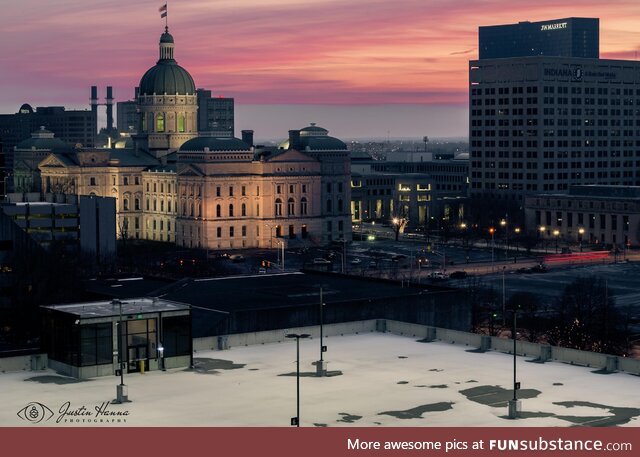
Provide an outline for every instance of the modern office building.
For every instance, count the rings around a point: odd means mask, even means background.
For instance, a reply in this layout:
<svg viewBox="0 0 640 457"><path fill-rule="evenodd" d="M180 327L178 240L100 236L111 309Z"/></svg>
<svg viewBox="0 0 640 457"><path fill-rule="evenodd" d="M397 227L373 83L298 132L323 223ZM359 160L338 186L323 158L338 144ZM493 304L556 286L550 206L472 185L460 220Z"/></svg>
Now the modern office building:
<svg viewBox="0 0 640 457"><path fill-rule="evenodd" d="M556 19L539 22L520 22L516 24L485 26L479 27L479 59L505 58L541 55L584 58L599 58L599 18L577 18Z"/></svg>
<svg viewBox="0 0 640 457"><path fill-rule="evenodd" d="M203 89L197 89L198 117L198 132L201 134L207 134L215 136L234 136L234 99L221 96L212 96L212 91Z"/></svg>
<svg viewBox="0 0 640 457"><path fill-rule="evenodd" d="M588 184L619 185L640 185L640 63L633 61L541 56L474 60L469 63L470 166L471 196L513 202L521 207L525 196L542 192L566 192L571 185Z"/></svg>
<svg viewBox="0 0 640 457"><path fill-rule="evenodd" d="M546 193L526 198L524 207L526 226L528 232L546 239L557 239L574 243L597 245L604 247L615 246L619 248L640 246L640 186L609 186L591 185L589 186L572 186L567 193Z"/></svg>
<svg viewBox="0 0 640 457"><path fill-rule="evenodd" d="M0 209L4 215L12 219L16 225L42 247L47 249L53 243L59 243L71 250L99 260L112 258L116 253L115 199L106 197L63 195L32 193L14 193L7 196L8 201L0 205Z"/></svg>
<svg viewBox="0 0 640 457"><path fill-rule="evenodd" d="M139 120L137 104L136 100L127 100L129 101L117 102L116 105L116 124L118 132L123 133L127 133L136 132L139 127ZM137 93L137 87L136 89L136 95Z"/></svg>

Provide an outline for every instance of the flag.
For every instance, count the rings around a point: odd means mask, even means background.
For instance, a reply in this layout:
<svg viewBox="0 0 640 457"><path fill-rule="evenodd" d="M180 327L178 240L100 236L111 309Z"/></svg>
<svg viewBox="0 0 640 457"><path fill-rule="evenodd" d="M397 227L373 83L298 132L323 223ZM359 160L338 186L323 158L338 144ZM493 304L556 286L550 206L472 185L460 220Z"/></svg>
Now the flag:
<svg viewBox="0 0 640 457"><path fill-rule="evenodd" d="M159 12L161 13L161 18L165 18L167 15L167 5L166 3L159 8Z"/></svg>
<svg viewBox="0 0 640 457"><path fill-rule="evenodd" d="M165 10L162 14L161 12L161 18L165 18L167 16L167 12Z"/></svg>

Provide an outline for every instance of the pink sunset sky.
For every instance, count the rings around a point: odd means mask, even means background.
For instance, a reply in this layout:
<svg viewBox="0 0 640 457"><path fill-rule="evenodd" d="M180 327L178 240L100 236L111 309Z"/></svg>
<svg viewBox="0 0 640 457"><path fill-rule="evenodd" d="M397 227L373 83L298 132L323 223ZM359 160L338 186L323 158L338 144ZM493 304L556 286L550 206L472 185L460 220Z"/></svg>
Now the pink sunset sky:
<svg viewBox="0 0 640 457"><path fill-rule="evenodd" d="M289 130L316 121L338 136L467 136L467 60L477 58L477 26L543 20L575 16L600 18L600 49L602 58L635 59L640 46L640 0L585 1L539 0L535 2L490 0L183 0L169 2L169 27L176 41L176 60L192 74L197 86L236 99L237 129L254 128L258 137L283 136ZM104 97L104 86L113 85L116 100L130 100L142 74L157 61L158 40L164 24L157 9L164 2L155 0L25 0L4 3L0 20L0 113L13 113L25 102L35 105L88 106L89 86L98 84L100 97Z"/></svg>

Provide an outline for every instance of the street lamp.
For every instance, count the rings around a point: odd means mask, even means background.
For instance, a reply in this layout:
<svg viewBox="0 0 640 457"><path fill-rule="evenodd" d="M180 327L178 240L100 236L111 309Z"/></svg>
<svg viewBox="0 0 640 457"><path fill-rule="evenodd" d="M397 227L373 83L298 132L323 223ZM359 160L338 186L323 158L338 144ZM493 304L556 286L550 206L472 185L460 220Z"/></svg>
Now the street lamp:
<svg viewBox="0 0 640 457"><path fill-rule="evenodd" d="M544 242L544 234L546 230L546 227L544 226L540 226L539 229L539 233L538 231L539 238L542 238L543 247L545 250L545 254L546 252L546 246Z"/></svg>
<svg viewBox="0 0 640 457"><path fill-rule="evenodd" d="M399 237L400 225L400 219L396 217L395 216L392 220L393 226L394 224L395 237L395 241L398 241Z"/></svg>
<svg viewBox="0 0 640 457"><path fill-rule="evenodd" d="M514 258L514 262L517 257L518 253L519 253L518 240L521 230L518 226L514 229L515 237L514 242L516 249L516 255Z"/></svg>
<svg viewBox="0 0 640 457"><path fill-rule="evenodd" d="M299 351L299 342L301 338L307 338L311 335L307 334L293 334L291 333L286 335L287 338L296 338L296 383L297 387L296 402L296 416L291 419L291 425L298 427L300 426L300 367L299 360L300 362Z"/></svg>
<svg viewBox="0 0 640 457"><path fill-rule="evenodd" d="M517 324L517 309L518 308L514 307L513 312L513 326L512 330L513 346L513 399L508 402L509 418L514 419L518 418L520 411L520 403L517 399L517 392L520 388L520 384L517 380L516 366L517 358L516 359L517 342L516 338L517 336L516 332Z"/></svg>
<svg viewBox="0 0 640 457"><path fill-rule="evenodd" d="M128 397L127 387L124 383L124 359L122 341L124 335L122 315L122 301L118 299L114 299L111 303L114 305L118 304L119 312L118 331L117 333L118 343L117 347L118 351L118 362L120 374L120 383L117 387L116 394L116 399L111 402L115 404L120 404L129 402Z"/></svg>
<svg viewBox="0 0 640 457"><path fill-rule="evenodd" d="M583 236L585 232L584 228L580 227L578 230L579 238L578 236L579 246L580 252L582 252L582 244Z"/></svg>
<svg viewBox="0 0 640 457"><path fill-rule="evenodd" d="M327 347L323 345L323 308L325 305L323 301L323 289L321 285L319 290L320 304L320 359L316 365L316 372L317 376L326 376L326 363L323 358L323 354L327 351Z"/></svg>
<svg viewBox="0 0 640 457"><path fill-rule="evenodd" d="M555 238L555 252L557 255L558 251L558 240L560 233L560 231L556 229L556 230L553 231L553 234Z"/></svg>
<svg viewBox="0 0 640 457"><path fill-rule="evenodd" d="M504 228L505 234L505 259L508 259L509 242L508 239L508 217L506 214L504 219L500 220L500 225Z"/></svg>
<svg viewBox="0 0 640 457"><path fill-rule="evenodd" d="M496 228L493 227L489 228L489 232L491 235L491 271L493 271L494 261L494 241L495 229Z"/></svg>

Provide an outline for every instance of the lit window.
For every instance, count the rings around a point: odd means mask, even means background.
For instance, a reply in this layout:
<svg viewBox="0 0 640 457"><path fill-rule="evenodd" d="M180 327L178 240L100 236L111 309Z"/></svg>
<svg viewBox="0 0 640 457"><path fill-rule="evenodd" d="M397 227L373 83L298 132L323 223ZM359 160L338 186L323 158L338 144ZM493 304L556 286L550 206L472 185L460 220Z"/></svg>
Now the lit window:
<svg viewBox="0 0 640 457"><path fill-rule="evenodd" d="M165 130L165 126L164 117L162 114L158 114L156 118L156 132L161 133L163 133Z"/></svg>

